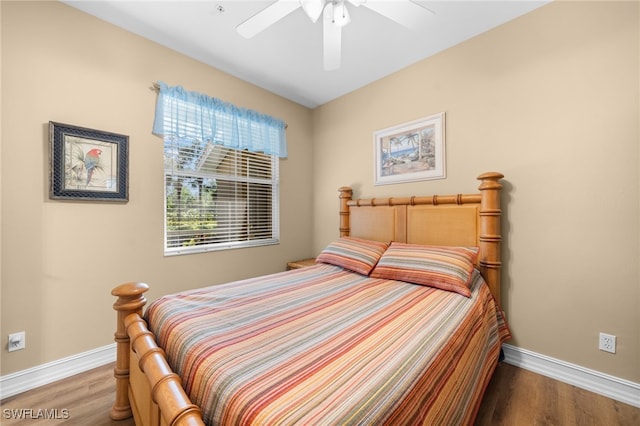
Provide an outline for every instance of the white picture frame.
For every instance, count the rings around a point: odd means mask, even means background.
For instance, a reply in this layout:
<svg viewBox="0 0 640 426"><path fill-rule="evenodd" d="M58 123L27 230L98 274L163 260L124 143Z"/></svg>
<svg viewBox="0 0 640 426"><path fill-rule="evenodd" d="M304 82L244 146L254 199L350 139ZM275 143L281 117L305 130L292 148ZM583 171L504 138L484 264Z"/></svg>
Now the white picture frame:
<svg viewBox="0 0 640 426"><path fill-rule="evenodd" d="M441 112L430 116L380 130L374 132L374 185L392 184L435 179L442 179L446 177L445 164L445 113Z"/></svg>

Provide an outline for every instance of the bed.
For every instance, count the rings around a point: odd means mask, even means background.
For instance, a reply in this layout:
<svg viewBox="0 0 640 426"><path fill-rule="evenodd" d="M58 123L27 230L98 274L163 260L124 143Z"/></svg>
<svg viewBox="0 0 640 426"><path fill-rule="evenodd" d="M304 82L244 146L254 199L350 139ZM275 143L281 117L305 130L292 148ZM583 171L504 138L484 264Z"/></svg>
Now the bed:
<svg viewBox="0 0 640 426"><path fill-rule="evenodd" d="M125 283L113 289L117 318L116 399L110 414L114 421L134 416L137 425L287 425L473 424L485 389L498 362L501 343L511 337L500 304L500 215L500 173L491 172L480 175L479 193L470 194L354 199L351 187L339 188L339 236L318 255L316 265L160 297L144 310L146 283Z"/></svg>

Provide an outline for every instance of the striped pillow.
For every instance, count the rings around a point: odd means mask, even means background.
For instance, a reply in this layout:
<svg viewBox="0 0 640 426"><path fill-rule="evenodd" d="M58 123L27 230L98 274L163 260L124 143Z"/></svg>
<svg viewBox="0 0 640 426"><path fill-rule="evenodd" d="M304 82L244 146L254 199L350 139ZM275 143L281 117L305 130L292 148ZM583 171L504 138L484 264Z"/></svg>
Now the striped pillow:
<svg viewBox="0 0 640 426"><path fill-rule="evenodd" d="M478 247L430 246L399 243L393 242L383 255L370 275L373 278L381 278L402 281L424 285L458 293L467 297L471 295L469 287L475 263L477 259Z"/></svg>
<svg viewBox="0 0 640 426"><path fill-rule="evenodd" d="M343 237L331 243L320 253L316 259L317 262L327 263L339 266L364 275L368 275L374 267L389 245L386 243L352 237Z"/></svg>

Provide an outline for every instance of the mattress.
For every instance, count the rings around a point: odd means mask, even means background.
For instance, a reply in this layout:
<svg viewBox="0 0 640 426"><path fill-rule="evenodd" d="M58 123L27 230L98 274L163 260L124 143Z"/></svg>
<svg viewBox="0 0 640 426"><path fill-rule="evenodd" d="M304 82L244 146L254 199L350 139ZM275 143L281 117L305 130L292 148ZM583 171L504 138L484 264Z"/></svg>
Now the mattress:
<svg viewBox="0 0 640 426"><path fill-rule="evenodd" d="M211 425L361 425L472 424L489 380L498 360L501 342L511 337L505 319L478 271L473 272L470 297L417 284L367 277L327 263L314 266L165 296L153 302L144 314L172 368L181 378L187 394L202 409L204 422Z"/></svg>

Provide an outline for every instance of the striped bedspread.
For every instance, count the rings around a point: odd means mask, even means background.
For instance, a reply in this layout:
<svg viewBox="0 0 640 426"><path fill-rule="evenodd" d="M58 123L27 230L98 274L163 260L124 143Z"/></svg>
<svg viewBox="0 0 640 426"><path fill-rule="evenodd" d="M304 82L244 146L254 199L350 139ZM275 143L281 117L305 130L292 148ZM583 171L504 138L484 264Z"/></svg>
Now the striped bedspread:
<svg viewBox="0 0 640 426"><path fill-rule="evenodd" d="M483 279L475 271L471 298L429 287L395 281L369 278L331 265L319 264L315 266L163 297L150 304L145 316L175 372L179 374L192 401L202 407L205 423L213 425L361 425L472 424L484 391L497 362L501 342L509 337L509 330Z"/></svg>

